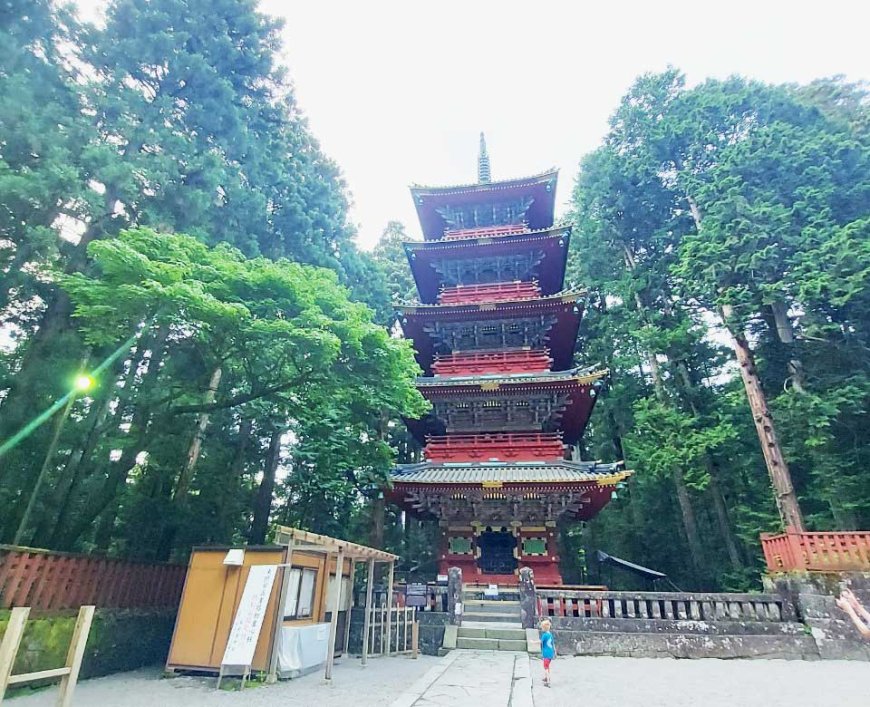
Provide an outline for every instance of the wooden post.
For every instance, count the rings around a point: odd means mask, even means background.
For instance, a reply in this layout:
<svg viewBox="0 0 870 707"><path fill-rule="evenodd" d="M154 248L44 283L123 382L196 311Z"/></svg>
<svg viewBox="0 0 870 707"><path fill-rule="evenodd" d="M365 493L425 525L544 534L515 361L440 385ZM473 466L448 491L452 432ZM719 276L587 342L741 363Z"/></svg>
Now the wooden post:
<svg viewBox="0 0 870 707"><path fill-rule="evenodd" d="M269 669L267 677L267 683L273 683L277 682L278 659L284 615L284 609L289 588L289 581L291 573L294 539L291 535L285 552L284 563L285 567L279 568L279 589L273 626L273 633L269 664Z"/></svg>
<svg viewBox="0 0 870 707"><path fill-rule="evenodd" d="M415 619L412 624L412 657L416 660L418 657L419 631L419 622Z"/></svg>
<svg viewBox="0 0 870 707"><path fill-rule="evenodd" d="M344 550L340 549L337 554L336 565L336 580L335 589L333 595L333 609L331 615L329 637L329 642L325 672L325 679L331 680L337 634L337 623L339 611L341 607L341 602L342 574L344 558ZM327 560L327 578L329 575L328 558Z"/></svg>
<svg viewBox="0 0 870 707"><path fill-rule="evenodd" d="M389 656L391 652L391 640L393 599L394 569L394 561L390 561L388 572L387 597L386 637L386 642L385 653ZM397 649L398 647L398 634L397 636Z"/></svg>
<svg viewBox="0 0 870 707"><path fill-rule="evenodd" d="M369 559L368 563L367 576L366 598L365 602L364 615L363 644L362 665L366 665L368 653L368 644L371 621L371 605L374 577L374 559Z"/></svg>
<svg viewBox="0 0 870 707"><path fill-rule="evenodd" d="M96 606L90 605L80 608L69 649L65 666L69 669L69 673L61 678L58 707L70 707L74 691L78 678Z"/></svg>
<svg viewBox="0 0 870 707"><path fill-rule="evenodd" d="M385 655L386 641L386 636L385 634L387 622L386 607L383 603L380 608L380 651L381 655Z"/></svg>
<svg viewBox="0 0 870 707"><path fill-rule="evenodd" d="M30 607L18 607L12 609L8 625L0 647L0 702L2 702L9 680L24 631L27 619L30 611Z"/></svg>
<svg viewBox="0 0 870 707"><path fill-rule="evenodd" d="M344 641L343 648L343 653L347 654L349 650L349 643L354 591L354 585L356 561L354 558L350 558L350 564L349 587L347 606Z"/></svg>

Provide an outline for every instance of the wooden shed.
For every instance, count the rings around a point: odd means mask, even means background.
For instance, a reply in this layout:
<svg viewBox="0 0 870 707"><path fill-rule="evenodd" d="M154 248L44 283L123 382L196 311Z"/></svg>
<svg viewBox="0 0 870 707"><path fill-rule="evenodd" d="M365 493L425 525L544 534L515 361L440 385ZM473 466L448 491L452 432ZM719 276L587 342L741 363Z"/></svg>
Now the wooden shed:
<svg viewBox="0 0 870 707"><path fill-rule="evenodd" d="M369 586L373 582L374 562L388 563L390 581L396 556L376 549L292 528L280 527L274 545L238 547L195 547L191 554L178 614L166 666L168 670L185 670L220 673L222 660L251 566L272 565L277 569L250 668L251 672L268 672L270 679L276 679L279 673L279 652L281 645L294 631L301 633L306 627L317 626L329 635L325 675L330 678L333 656L347 650L353 579L357 562L367 562ZM336 569L340 564L342 581L336 582Z"/></svg>

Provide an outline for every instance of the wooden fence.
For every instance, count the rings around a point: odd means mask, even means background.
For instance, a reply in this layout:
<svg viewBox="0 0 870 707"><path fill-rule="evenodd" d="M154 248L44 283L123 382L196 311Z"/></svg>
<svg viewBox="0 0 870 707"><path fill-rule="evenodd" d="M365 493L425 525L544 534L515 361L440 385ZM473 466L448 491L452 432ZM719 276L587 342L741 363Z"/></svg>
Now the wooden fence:
<svg viewBox="0 0 870 707"><path fill-rule="evenodd" d="M415 653L417 649L417 640L414 627L416 616L414 608L393 606L389 611L385 606L369 608L369 620L368 655L386 654L389 647L389 654Z"/></svg>
<svg viewBox="0 0 870 707"><path fill-rule="evenodd" d="M710 621L768 621L779 622L796 620L793 606L778 595L762 594L656 592L585 591L553 589L536 589L539 616L614 619L660 619Z"/></svg>
<svg viewBox="0 0 870 707"><path fill-rule="evenodd" d="M135 562L95 556L64 553L14 546L0 545L0 609L28 606L37 611L52 611L78 608L83 605L94 605L100 608L119 608L142 609L162 608L171 609L178 606L186 572L186 566Z"/></svg>
<svg viewBox="0 0 870 707"><path fill-rule="evenodd" d="M789 531L781 534L761 534L761 541L768 571L773 572L804 571L824 572L849 571L870 571L870 532L799 532Z"/></svg>
<svg viewBox="0 0 870 707"><path fill-rule="evenodd" d="M427 583L425 593L425 605L418 607L422 611L447 611L447 586L433 583ZM394 587L392 606L404 608L407 604L407 584L396 582ZM381 607L387 605L387 596L386 587L375 585L373 589L372 606ZM354 606L364 606L365 589L354 589Z"/></svg>

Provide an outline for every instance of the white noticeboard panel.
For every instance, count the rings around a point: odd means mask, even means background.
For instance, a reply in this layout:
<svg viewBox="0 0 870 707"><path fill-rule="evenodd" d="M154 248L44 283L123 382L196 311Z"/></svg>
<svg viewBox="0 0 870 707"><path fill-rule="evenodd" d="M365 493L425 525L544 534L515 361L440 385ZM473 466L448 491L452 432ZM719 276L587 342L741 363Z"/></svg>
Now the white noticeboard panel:
<svg viewBox="0 0 870 707"><path fill-rule="evenodd" d="M250 569L237 612L235 616L222 661L222 665L235 666L251 666L274 581L277 567L273 565L253 565Z"/></svg>

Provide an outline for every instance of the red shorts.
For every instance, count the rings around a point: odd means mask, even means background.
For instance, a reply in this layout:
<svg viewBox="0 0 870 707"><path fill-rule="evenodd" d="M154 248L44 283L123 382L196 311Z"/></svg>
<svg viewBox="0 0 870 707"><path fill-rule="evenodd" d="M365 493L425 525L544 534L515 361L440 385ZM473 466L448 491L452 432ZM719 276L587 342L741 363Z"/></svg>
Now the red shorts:
<svg viewBox="0 0 870 707"><path fill-rule="evenodd" d="M549 670L550 664L552 659L550 658L543 658L543 664L544 670Z"/></svg>

